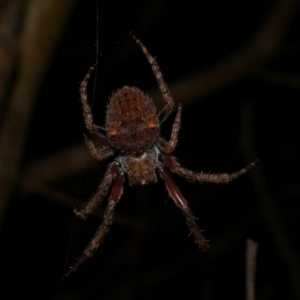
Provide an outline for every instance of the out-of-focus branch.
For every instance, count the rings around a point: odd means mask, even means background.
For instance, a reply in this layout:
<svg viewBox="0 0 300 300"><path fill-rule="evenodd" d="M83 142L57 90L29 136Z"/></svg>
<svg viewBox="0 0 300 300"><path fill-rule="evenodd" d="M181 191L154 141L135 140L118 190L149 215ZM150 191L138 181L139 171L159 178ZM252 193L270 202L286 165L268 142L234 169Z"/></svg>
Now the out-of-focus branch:
<svg viewBox="0 0 300 300"><path fill-rule="evenodd" d="M256 263L256 259L258 247L258 243L257 243L251 239L247 239L246 252L246 300L255 300L255 281Z"/></svg>
<svg viewBox="0 0 300 300"><path fill-rule="evenodd" d="M285 232L283 223L276 207L276 201L270 191L266 182L261 162L254 167L249 174L255 191L260 201L261 208L266 222L280 254L289 271L292 285L297 299L300 299L300 263L298 255L291 244ZM241 108L241 148L246 161L250 161L254 158L258 157L257 151L255 150L254 139L254 111L253 104L249 102L245 102Z"/></svg>
<svg viewBox="0 0 300 300"><path fill-rule="evenodd" d="M300 87L300 77L299 75L286 73L270 70L264 69L259 69L255 74L257 78L262 79L269 82L274 84L287 86L290 87L299 89Z"/></svg>
<svg viewBox="0 0 300 300"><path fill-rule="evenodd" d="M92 169L98 166L99 162L93 158L91 156L87 151L86 145L83 142L82 144L76 145L71 148L65 149L58 153L56 153L33 162L28 166L24 173L23 177L27 177L36 179L40 182L45 183L49 183L65 179L72 175L80 173L83 169L86 170Z"/></svg>
<svg viewBox="0 0 300 300"><path fill-rule="evenodd" d="M28 125L39 88L49 65L56 46L62 35L72 8L76 0L67 0L63 1L57 0L31 0L27 8L27 14L23 24L19 44L19 63L17 77L10 100L8 104L0 134L0 195L1 199L0 204L0 226L1 226L8 202L16 180L18 176L18 170L22 152L27 133Z"/></svg>
<svg viewBox="0 0 300 300"><path fill-rule="evenodd" d="M28 0L12 0L8 1L0 1L0 118L3 114L4 105L3 101L5 96L7 92L7 87L9 80L10 82L11 75L14 69L18 51L18 40L17 33L19 25L21 18L21 11L24 4Z"/></svg>
<svg viewBox="0 0 300 300"><path fill-rule="evenodd" d="M299 4L299 0L281 0L276 3L274 7L266 18L261 27L256 34L243 49L208 69L192 75L190 75L179 81L170 84L170 90L175 97L177 103L183 102L184 103L194 101L211 93L234 83L248 76L253 75L258 68L261 68L278 54L282 47L282 41L287 30L297 10ZM156 90L150 93L152 99L161 99L160 93Z"/></svg>

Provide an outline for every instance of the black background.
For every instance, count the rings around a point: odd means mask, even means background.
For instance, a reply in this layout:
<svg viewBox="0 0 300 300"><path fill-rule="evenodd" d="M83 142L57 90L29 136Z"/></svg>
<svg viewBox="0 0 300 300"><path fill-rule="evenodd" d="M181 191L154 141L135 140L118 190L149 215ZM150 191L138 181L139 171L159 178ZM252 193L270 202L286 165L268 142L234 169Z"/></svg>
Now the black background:
<svg viewBox="0 0 300 300"><path fill-rule="evenodd" d="M212 246L211 252L205 256L199 251L188 233L182 214L168 197L164 184L160 181L154 186L132 188L125 184L124 193L116 212L132 221L133 229L116 222L95 256L71 277L62 281L62 275L81 253L101 222L101 218L91 217L85 222L75 218L72 209L34 193L25 193L17 187L6 218L1 238L1 275L14 287L9 289L10 296L2 299L12 299L18 297L34 299L160 299L180 297L187 299L245 299L245 258L247 237L259 242L256 285L257 299L297 299L293 282L299 276L291 271L291 265L299 266L299 165L299 86L272 81L254 76L246 77L188 101L180 100L183 105L182 127L177 149L174 154L184 167L194 170L212 172L234 172L259 157L259 181L270 197L271 207L264 207L265 202L254 182L257 173L248 174L228 185L197 185L176 177L176 181L191 207ZM150 92L158 88L149 65L139 48L132 39L130 33L136 34L156 58L170 87L191 74L207 70L248 45L278 1L241 1L237 3L230 1L155 1L123 1L99 2L97 23L97 1L79 1L73 13L42 87L31 123L22 165L23 171L36 160L83 142L84 127L78 93L78 84L98 54L98 68L93 106L95 123L103 125L106 105L112 92L124 85L133 85ZM85 170L84 155L77 160L82 161L82 172L52 183L50 188L75 198L89 199L102 179L108 161L95 162L95 168ZM281 51L263 66L267 69L298 77L299 73L299 11L293 18L282 41ZM241 146L244 127L243 119L250 107L253 111L251 130L255 157L246 156ZM174 115L162 126L162 136L169 137ZM280 218L275 220L275 228L269 223L274 208ZM294 251L296 257L284 256L287 246ZM277 242L277 230L283 230L284 239ZM162 98L157 98L154 102L161 108ZM5 284L2 294L10 286ZM175 104L179 103L173 92Z"/></svg>

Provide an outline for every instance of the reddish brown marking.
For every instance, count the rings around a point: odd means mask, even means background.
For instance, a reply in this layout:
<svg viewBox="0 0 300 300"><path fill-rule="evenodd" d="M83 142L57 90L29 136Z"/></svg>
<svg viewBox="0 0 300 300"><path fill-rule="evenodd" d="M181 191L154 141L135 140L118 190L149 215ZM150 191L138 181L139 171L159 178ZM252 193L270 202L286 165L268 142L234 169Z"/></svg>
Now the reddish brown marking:
<svg viewBox="0 0 300 300"><path fill-rule="evenodd" d="M175 161L170 158L172 157L165 155L162 156L164 164L170 169L172 170L177 167Z"/></svg>
<svg viewBox="0 0 300 300"><path fill-rule="evenodd" d="M160 173L162 177L165 182L167 189L171 197L174 201L176 205L180 208L181 208L187 205L187 203L180 191L179 189L173 180L169 171L168 171L165 167L161 173L160 171Z"/></svg>
<svg viewBox="0 0 300 300"><path fill-rule="evenodd" d="M115 179L113 183L113 185L110 197L113 201L118 201L120 198L122 194L123 188L124 174L120 173L119 173Z"/></svg>

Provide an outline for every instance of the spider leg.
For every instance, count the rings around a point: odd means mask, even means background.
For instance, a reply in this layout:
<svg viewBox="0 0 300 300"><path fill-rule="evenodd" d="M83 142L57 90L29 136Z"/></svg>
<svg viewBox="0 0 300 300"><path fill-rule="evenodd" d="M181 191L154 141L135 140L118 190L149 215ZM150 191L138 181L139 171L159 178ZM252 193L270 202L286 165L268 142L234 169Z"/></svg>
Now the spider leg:
<svg viewBox="0 0 300 300"><path fill-rule="evenodd" d="M253 162L244 168L236 172L230 174L228 173L220 173L214 174L202 172L199 173L188 170L182 167L173 157L166 155L162 155L163 159L163 163L174 173L192 182L205 183L215 183L217 184L228 183L236 179L244 174L250 170L258 161L258 160L253 161Z"/></svg>
<svg viewBox="0 0 300 300"><path fill-rule="evenodd" d="M91 155L96 159L100 161L108 157L113 155L114 153L114 151L109 147L104 147L100 149L98 149L95 147L93 142L86 136L83 136L86 138L84 139L87 147Z"/></svg>
<svg viewBox="0 0 300 300"><path fill-rule="evenodd" d="M166 104L161 112L162 113L163 112L166 114L163 120L165 120L169 115L172 112L174 104L173 98L170 91L169 90L167 85L165 82L162 74L155 58L150 54L148 50L142 43L139 39L134 36L132 37L141 48L151 66L153 72L155 76L158 83L159 87L160 90L166 103Z"/></svg>
<svg viewBox="0 0 300 300"><path fill-rule="evenodd" d="M84 220L96 209L100 202L104 199L107 194L112 183L116 178L119 172L119 166L117 162L112 162L108 167L107 171L97 191L93 197L86 204L80 211L74 210L74 213L80 218Z"/></svg>
<svg viewBox="0 0 300 300"><path fill-rule="evenodd" d="M159 139L158 144L160 149L165 153L169 153L173 152L176 147L178 139L178 133L180 128L181 122L181 116L182 108L181 104L179 104L175 120L173 124L171 135L171 137L169 141L164 140L166 139L161 138Z"/></svg>
<svg viewBox="0 0 300 300"><path fill-rule="evenodd" d="M119 201L121 197L123 190L124 173L119 172L113 182L112 189L108 202L108 204L104 214L103 221L102 223L96 232L94 238L92 239L84 250L82 254L78 259L75 265L66 273L64 277L68 277L78 269L85 261L93 256L99 247L104 238L108 233L110 229L113 219L115 208Z"/></svg>
<svg viewBox="0 0 300 300"><path fill-rule="evenodd" d="M194 238L196 243L201 251L204 252L208 251L210 247L208 242L202 233L202 231L198 225L192 212L189 207L187 202L181 193L174 181L169 170L165 167L160 167L159 170L160 177L164 180L169 195L175 203L182 211L186 219L187 225L191 232Z"/></svg>
<svg viewBox="0 0 300 300"><path fill-rule="evenodd" d="M86 128L91 133L97 134L99 130L99 126L93 124L93 118L91 110L91 108L88 102L88 98L87 87L90 76L95 67L95 63L94 65L90 67L84 78L80 84L79 90L81 103L82 103L83 114Z"/></svg>

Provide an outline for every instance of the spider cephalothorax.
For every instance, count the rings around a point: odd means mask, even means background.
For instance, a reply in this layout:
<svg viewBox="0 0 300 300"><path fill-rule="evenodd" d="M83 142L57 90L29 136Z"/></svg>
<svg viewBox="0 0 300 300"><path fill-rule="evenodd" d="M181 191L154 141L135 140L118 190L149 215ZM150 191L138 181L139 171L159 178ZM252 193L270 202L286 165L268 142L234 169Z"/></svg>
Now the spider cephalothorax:
<svg viewBox="0 0 300 300"><path fill-rule="evenodd" d="M106 196L110 192L107 208L104 214L103 221L94 237L89 243L75 265L64 276L68 276L75 271L90 257L94 254L108 232L113 220L114 210L122 195L124 178L127 178L130 185L144 185L157 182L157 174L165 183L169 195L175 203L182 211L186 219L187 224L200 250L204 252L209 249L209 245L195 219L187 203L172 178L171 173L174 173L187 179L192 182L205 183L227 183L237 178L254 166L254 162L237 172L230 174L224 173L220 174L198 173L183 168L170 154L175 149L181 121L181 105L179 105L171 133L171 139L167 141L159 136L160 123L152 100L138 88L125 86L114 93L109 101L106 116L105 128L106 134L100 133L101 128L93 123L93 118L88 100L87 89L87 84L94 67L91 67L80 84L80 96L86 128L92 134L96 134L108 139L110 146L97 149L91 140L85 137L87 147L92 156L99 160L115 155L114 160L109 165L106 173L96 193L80 211L75 210L75 214L82 219L86 219ZM174 103L170 92L164 80L156 60L150 54L147 49L136 37L133 38L141 48L151 66L166 104L160 114L164 120L169 116L173 109Z"/></svg>

